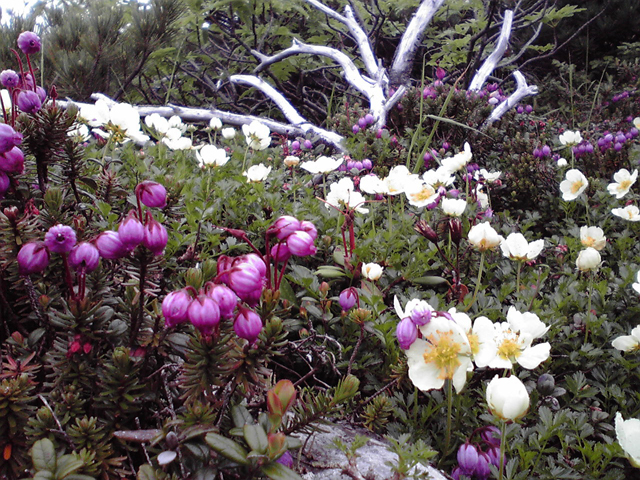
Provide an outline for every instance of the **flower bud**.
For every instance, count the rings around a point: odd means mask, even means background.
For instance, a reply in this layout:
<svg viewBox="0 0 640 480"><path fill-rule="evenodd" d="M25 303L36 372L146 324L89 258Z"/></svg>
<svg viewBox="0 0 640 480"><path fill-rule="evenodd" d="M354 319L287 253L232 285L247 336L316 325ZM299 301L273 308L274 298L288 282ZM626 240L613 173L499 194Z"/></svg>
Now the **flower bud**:
<svg viewBox="0 0 640 480"><path fill-rule="evenodd" d="M228 284L228 272L232 267L233 260L230 256L222 255L218 258L216 266L217 272L217 281L219 281Z"/></svg>
<svg viewBox="0 0 640 480"><path fill-rule="evenodd" d="M37 86L36 89L36 93L38 96L41 102L41 104L44 103L47 97L47 93L45 89L39 86ZM53 86L52 89L55 89L55 86Z"/></svg>
<svg viewBox="0 0 640 480"><path fill-rule="evenodd" d="M552 395L555 389L555 380L553 376L546 373L539 376L537 383L537 389L541 395L546 396Z"/></svg>
<svg viewBox="0 0 640 480"><path fill-rule="evenodd" d="M291 253L296 256L306 256L315 254L317 250L314 244L314 239L307 233L303 231L296 231L288 236L286 240L286 245Z"/></svg>
<svg viewBox="0 0 640 480"><path fill-rule="evenodd" d="M357 290L353 287L349 287L341 292L339 296L339 303L343 311L347 311L351 309L351 308L355 306L358 300L358 294Z"/></svg>
<svg viewBox="0 0 640 480"><path fill-rule="evenodd" d="M76 243L76 234L72 227L60 224L58 224L50 228L45 235L44 242L49 251L56 253L66 253L70 252Z"/></svg>
<svg viewBox="0 0 640 480"><path fill-rule="evenodd" d="M515 420L520 418L525 415L529 407L530 402L529 395L524 385L520 379L513 375L501 378L496 375L488 384L486 392L486 398L490 411L495 415L504 420Z"/></svg>
<svg viewBox="0 0 640 480"><path fill-rule="evenodd" d="M113 231L105 231L96 238L95 245L99 252L101 257L107 259L117 259L126 255L127 251L121 241L117 232Z"/></svg>
<svg viewBox="0 0 640 480"><path fill-rule="evenodd" d="M20 250L17 256L20 274L24 275L41 272L49 265L49 252L43 242L31 242L24 245Z"/></svg>
<svg viewBox="0 0 640 480"><path fill-rule="evenodd" d="M267 406L269 414L283 416L291 406L295 400L296 396L296 392L295 387L290 380L280 380L274 387L267 392Z"/></svg>
<svg viewBox="0 0 640 480"><path fill-rule="evenodd" d="M433 243L437 243L438 239L437 233L428 225L426 221L422 220L419 220L414 227L414 228L418 233L426 238Z"/></svg>
<svg viewBox="0 0 640 480"><path fill-rule="evenodd" d="M156 207L159 208L166 206L166 201L167 193L165 187L157 182L149 181L144 181L136 186L135 193L140 202L146 206L152 208Z"/></svg>
<svg viewBox="0 0 640 480"><path fill-rule="evenodd" d="M363 264L361 270L362 274L367 280L374 281L378 280L382 275L383 271L383 267L376 263L369 263Z"/></svg>
<svg viewBox="0 0 640 480"><path fill-rule="evenodd" d="M19 84L20 80L18 74L12 70L8 69L0 72L0 82L5 88L9 89L16 88Z"/></svg>
<svg viewBox="0 0 640 480"><path fill-rule="evenodd" d="M272 246L270 253L275 262L282 263L286 262L290 257L291 253L286 243L282 242Z"/></svg>
<svg viewBox="0 0 640 480"><path fill-rule="evenodd" d="M10 186L10 179L6 173L4 171L0 170L0 200L8 190Z"/></svg>
<svg viewBox="0 0 640 480"><path fill-rule="evenodd" d="M155 220L147 210L147 220L144 226L144 236L142 242L143 245L150 250L153 254L157 256L162 254L168 242L168 234L164 226Z"/></svg>
<svg viewBox="0 0 640 480"><path fill-rule="evenodd" d="M33 32L29 31L26 31L21 33L18 37L17 42L18 46L23 53L27 55L35 54L39 52L41 48L41 42L39 36Z"/></svg>
<svg viewBox="0 0 640 480"><path fill-rule="evenodd" d="M418 330L416 326L409 317L403 319L398 323L396 331L396 335L399 344L402 349L405 350L409 349L413 343L417 338L418 334Z"/></svg>
<svg viewBox="0 0 640 480"><path fill-rule="evenodd" d="M98 266L100 259L100 255L98 249L92 244L87 242L83 242L73 247L69 255L69 262L73 268L77 270L84 269L85 272L91 272Z"/></svg>
<svg viewBox="0 0 640 480"><path fill-rule="evenodd" d="M459 447L457 454L457 460L459 465L468 476L472 476L476 470L478 462L478 452L475 446L468 443L464 443Z"/></svg>
<svg viewBox="0 0 640 480"><path fill-rule="evenodd" d="M601 258L600 254L596 249L592 247L588 247L580 252L576 261L576 265L579 270L584 272L589 271L597 270L601 263Z"/></svg>
<svg viewBox="0 0 640 480"><path fill-rule="evenodd" d="M300 221L293 217L285 215L277 219L267 230L267 235L271 235L275 236L280 240L284 240L291 234L301 229Z"/></svg>
<svg viewBox="0 0 640 480"><path fill-rule="evenodd" d="M162 312L165 319L165 324L168 329L178 324L185 322L188 318L188 311L193 299L185 289L181 289L170 293L165 297L162 303Z"/></svg>
<svg viewBox="0 0 640 480"><path fill-rule="evenodd" d="M490 464L491 464L499 468L500 464L500 447L498 446L493 446L487 451L487 455L489 459ZM507 462L503 462L503 464L505 463Z"/></svg>
<svg viewBox="0 0 640 480"><path fill-rule="evenodd" d="M500 447L501 441L500 436L501 438L501 432L497 427L493 426L488 426L483 428L480 434L484 442L488 445L494 447Z"/></svg>
<svg viewBox="0 0 640 480"><path fill-rule="evenodd" d="M7 173L15 173L19 174L23 173L24 169L24 155L21 149L17 147L13 147L8 151L0 154L0 171L3 171Z"/></svg>
<svg viewBox="0 0 640 480"><path fill-rule="evenodd" d="M234 331L238 337L248 340L251 345L256 341L263 327L262 320L257 313L249 309L241 307L239 312L234 321Z"/></svg>
<svg viewBox="0 0 640 480"><path fill-rule="evenodd" d="M235 266L242 263L247 263L251 265L256 268L262 277L266 277L266 264L262 258L262 257L254 253L250 253L242 256L234 260L233 265Z"/></svg>
<svg viewBox="0 0 640 480"><path fill-rule="evenodd" d="M410 320L417 326L422 326L428 324L431 320L432 315L432 311L429 305L425 302L421 302L411 311Z"/></svg>
<svg viewBox="0 0 640 480"><path fill-rule="evenodd" d="M301 231L305 232L311 236L314 241L317 239L317 230L315 226L312 222L304 220L306 221L300 221L300 227Z"/></svg>
<svg viewBox="0 0 640 480"><path fill-rule="evenodd" d="M187 315L189 320L193 325L197 329L204 335L211 335L219 323L220 321L220 312L218 304L210 298L204 295L198 295L198 297L191 302L188 308Z"/></svg>
<svg viewBox="0 0 640 480"><path fill-rule="evenodd" d="M9 151L15 147L21 144L23 137L22 133L16 132L9 124L0 123L0 153L4 153Z"/></svg>
<svg viewBox="0 0 640 480"><path fill-rule="evenodd" d="M127 250L133 250L143 241L145 234L145 227L137 217L135 211L131 210L123 221L122 220L118 228L118 234L122 243Z"/></svg>
<svg viewBox="0 0 640 480"><path fill-rule="evenodd" d="M261 291L263 283L263 277L257 269L251 263L241 263L231 269L228 274L228 286L242 299L257 290Z"/></svg>
<svg viewBox="0 0 640 480"><path fill-rule="evenodd" d="M26 113L34 113L40 110L42 106L42 102L39 97L37 93L32 90L23 90L18 94L16 103L20 110Z"/></svg>
<svg viewBox="0 0 640 480"><path fill-rule="evenodd" d="M459 218L450 218L449 221L449 231L451 235L451 239L454 244L459 245L462 238L462 224Z"/></svg>
<svg viewBox="0 0 640 480"><path fill-rule="evenodd" d="M476 465L475 474L478 479L487 479L491 472L489 465L491 464L491 460L487 453L483 452L479 452L477 461Z"/></svg>
<svg viewBox="0 0 640 480"><path fill-rule="evenodd" d="M213 299L218 305L222 317L226 319L231 319L238 302L238 298L234 291L225 285L208 282L205 291L206 295Z"/></svg>

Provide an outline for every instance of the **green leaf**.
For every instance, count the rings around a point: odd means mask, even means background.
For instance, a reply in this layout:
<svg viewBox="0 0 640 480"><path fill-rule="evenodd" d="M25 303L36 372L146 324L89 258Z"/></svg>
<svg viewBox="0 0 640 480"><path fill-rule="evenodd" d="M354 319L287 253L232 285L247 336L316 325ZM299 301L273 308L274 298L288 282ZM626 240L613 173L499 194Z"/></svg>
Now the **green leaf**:
<svg viewBox="0 0 640 480"><path fill-rule="evenodd" d="M65 480L95 480L95 477L89 476L90 475L78 474L71 474L66 477L65 476Z"/></svg>
<svg viewBox="0 0 640 480"><path fill-rule="evenodd" d="M266 465L261 468L262 472L269 478L273 480L303 480L297 473L285 466L279 463L275 462L270 464Z"/></svg>
<svg viewBox="0 0 640 480"><path fill-rule="evenodd" d="M314 273L317 275L327 278L334 278L345 277L346 275L343 269L339 267L324 265L326 266L320 266Z"/></svg>
<svg viewBox="0 0 640 480"><path fill-rule="evenodd" d="M45 438L36 442L32 448L31 455L33 463L35 469L39 471L45 470L51 472L56 472L57 458L54 446L50 440Z"/></svg>
<svg viewBox="0 0 640 480"><path fill-rule="evenodd" d="M140 468L137 475L137 480L156 480L157 478L154 470L152 466L148 464L143 464Z"/></svg>
<svg viewBox="0 0 640 480"><path fill-rule="evenodd" d="M54 480L54 474L50 471L46 470L43 470L39 471L34 475L33 480Z"/></svg>
<svg viewBox="0 0 640 480"><path fill-rule="evenodd" d="M78 470L84 465L84 461L77 459L74 455L68 454L59 458L57 461L56 478L59 480L65 479L69 475Z"/></svg>
<svg viewBox="0 0 640 480"><path fill-rule="evenodd" d="M257 424L245 424L243 428L244 437L247 443L253 451L263 454L267 451L268 445L268 441L267 434L261 426Z"/></svg>
<svg viewBox="0 0 640 480"><path fill-rule="evenodd" d="M213 449L228 459L233 461L242 465L248 464L247 457L247 453L244 448L233 441L221 435L213 433L210 433L205 436L205 442Z"/></svg>
<svg viewBox="0 0 640 480"><path fill-rule="evenodd" d="M239 405L232 407L231 412L232 418L235 426L239 428L245 427L243 426L249 423L253 423L254 421L247 409L244 407Z"/></svg>
<svg viewBox="0 0 640 480"><path fill-rule="evenodd" d="M419 277L412 280L413 282L421 285L430 286L439 285L443 284L447 282L447 280L441 277L435 276L426 276L422 277Z"/></svg>

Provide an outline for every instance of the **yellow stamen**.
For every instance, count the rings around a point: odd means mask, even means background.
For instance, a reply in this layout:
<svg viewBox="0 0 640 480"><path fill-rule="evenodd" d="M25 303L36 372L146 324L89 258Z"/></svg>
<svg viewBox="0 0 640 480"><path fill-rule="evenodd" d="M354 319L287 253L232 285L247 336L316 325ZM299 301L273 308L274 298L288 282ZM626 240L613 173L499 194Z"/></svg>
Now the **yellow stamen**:
<svg viewBox="0 0 640 480"><path fill-rule="evenodd" d="M498 355L503 359L512 361L516 359L521 353L520 346L515 338L505 338L499 346L498 349Z"/></svg>
<svg viewBox="0 0 640 480"><path fill-rule="evenodd" d="M573 182L571 186L571 191L574 195L575 194L582 188L583 184L582 180L578 180L578 181Z"/></svg>
<svg viewBox="0 0 640 480"><path fill-rule="evenodd" d="M427 337L429 345L423 354L425 363L434 363L439 370L439 379L452 379L456 370L461 363L458 357L461 350L461 345L453 340L453 331L447 332L439 332L439 338L437 341L433 335Z"/></svg>

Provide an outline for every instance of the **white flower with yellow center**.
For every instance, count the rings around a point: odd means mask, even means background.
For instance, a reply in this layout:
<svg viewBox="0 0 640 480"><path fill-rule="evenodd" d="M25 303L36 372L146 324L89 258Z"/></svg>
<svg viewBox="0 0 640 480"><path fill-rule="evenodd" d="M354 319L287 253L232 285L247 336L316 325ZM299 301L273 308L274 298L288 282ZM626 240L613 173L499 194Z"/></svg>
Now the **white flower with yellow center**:
<svg viewBox="0 0 640 480"><path fill-rule="evenodd" d="M640 130L640 117L636 117L635 119L634 117L633 123L635 128Z"/></svg>
<svg viewBox="0 0 640 480"><path fill-rule="evenodd" d="M314 161L306 161L300 164L300 168L301 168L313 174L324 174L329 173L337 169L343 163L344 159L342 158L339 159L325 156L320 156Z"/></svg>
<svg viewBox="0 0 640 480"><path fill-rule="evenodd" d="M488 172L486 169L482 168L474 172L474 179L477 181L483 180L488 183L493 183L497 181L500 177L502 173L501 171L495 172Z"/></svg>
<svg viewBox="0 0 640 480"><path fill-rule="evenodd" d="M486 317L482 316L475 319L472 326L471 318L465 312L458 312L455 307L448 310L448 312L456 323L461 327L466 334L469 342L472 358L478 368L486 367L496 354L495 331L493 322Z"/></svg>
<svg viewBox="0 0 640 480"><path fill-rule="evenodd" d="M502 251L504 256L513 260L520 261L527 261L532 260L538 256L544 247L544 241L542 239L529 243L522 233L510 233L500 245Z"/></svg>
<svg viewBox="0 0 640 480"><path fill-rule="evenodd" d="M466 166L472 158L472 155L469 143L465 143L463 151L457 154L452 157L444 158L441 162L441 166L452 173L461 170L466 167Z"/></svg>
<svg viewBox="0 0 640 480"><path fill-rule="evenodd" d="M599 252L592 247L588 247L580 251L578 256L576 260L576 266L579 270L584 272L597 270L601 264L601 256Z"/></svg>
<svg viewBox="0 0 640 480"><path fill-rule="evenodd" d="M196 151L196 155L198 162L200 168L213 167L217 167L225 165L228 162L229 158L226 151L222 148L218 148L213 145L208 144L203 146L199 151Z"/></svg>
<svg viewBox="0 0 640 480"><path fill-rule="evenodd" d="M572 146L580 144L583 140L583 139L579 131L567 131L560 135L559 136L559 140L562 145L567 146Z"/></svg>
<svg viewBox="0 0 640 480"><path fill-rule="evenodd" d="M387 188L388 194L394 196L403 193L408 182L419 177L417 175L413 174L403 165L399 165L391 168L391 169L387 177L383 180Z"/></svg>
<svg viewBox="0 0 640 480"><path fill-rule="evenodd" d="M624 197L629 191L632 185L636 182L638 174L638 169L634 170L632 174L626 169L623 168L614 174L614 179L615 183L612 183L607 186L607 189L611 195L615 195L617 199Z"/></svg>
<svg viewBox="0 0 640 480"><path fill-rule="evenodd" d="M483 252L494 248L500 245L505 239L493 229L488 222L483 222L475 225L469 230L468 237L469 243L475 248Z"/></svg>
<svg viewBox="0 0 640 480"><path fill-rule="evenodd" d="M355 187L352 180L346 177L339 181L330 185L330 190L327 195L325 205L328 209L332 206L340 209L344 206L348 208L364 214L369 213L368 209L363 207L366 201L362 194L355 191Z"/></svg>
<svg viewBox="0 0 640 480"><path fill-rule="evenodd" d="M628 205L623 208L616 208L611 210L612 214L617 216L626 220L635 222L640 221L640 210L637 206L633 205Z"/></svg>
<svg viewBox="0 0 640 480"><path fill-rule="evenodd" d="M600 227L590 226L582 226L580 229L580 241L584 247L591 247L597 250L602 250L606 245L606 238L603 231Z"/></svg>
<svg viewBox="0 0 640 480"><path fill-rule="evenodd" d="M578 169L571 169L566 172L565 179L560 184L560 188L563 200L568 201L575 200L579 195L583 193L588 186L588 180Z"/></svg>
<svg viewBox="0 0 640 480"><path fill-rule="evenodd" d="M285 166L289 167L293 167L299 164L300 162L300 158L296 156L292 155L289 155L284 158L283 162Z"/></svg>
<svg viewBox="0 0 640 480"><path fill-rule="evenodd" d="M142 145L149 140L148 136L142 133L140 122L140 116L136 108L129 104L123 103L118 103L108 104L104 99L100 99L93 105L84 105L80 110L80 116L86 120L90 127L102 127L105 129L95 128L93 132L104 138L111 138L116 142L124 142L131 140L138 144Z"/></svg>
<svg viewBox="0 0 640 480"><path fill-rule="evenodd" d="M624 420L620 412L616 412L615 425L616 437L626 456L632 465L637 468L640 468L640 420L634 418L628 420Z"/></svg>
<svg viewBox="0 0 640 480"><path fill-rule="evenodd" d="M612 346L617 349L626 352L630 352L640 350L640 326L636 326L631 332L631 335L627 336L622 336L618 337L612 341Z"/></svg>
<svg viewBox="0 0 640 480"><path fill-rule="evenodd" d="M438 200L439 194L435 187L423 181L418 177L411 177L406 180L404 187L404 192L410 205L417 207L424 207L432 204Z"/></svg>
<svg viewBox="0 0 640 480"><path fill-rule="evenodd" d="M359 187L361 191L365 193L374 195L379 194L387 194L388 190L387 186L384 181L374 174L366 175L361 177Z"/></svg>
<svg viewBox="0 0 640 480"><path fill-rule="evenodd" d="M532 346L533 341L543 336L550 329L534 314L529 312L521 313L511 306L507 314L507 322L494 324L495 331L496 355L487 365L491 368L503 368L510 369L515 362L527 369L534 369L550 357L550 344L546 342Z"/></svg>
<svg viewBox="0 0 640 480"><path fill-rule="evenodd" d="M249 169L242 173L247 177L247 182L252 183L260 183L264 181L268 176L272 169L272 166L266 167L263 163L249 167Z"/></svg>
<svg viewBox="0 0 640 480"><path fill-rule="evenodd" d="M382 275L383 271L383 267L376 263L367 263L362 265L361 272L362 274L367 280L374 281L378 280Z"/></svg>
<svg viewBox="0 0 640 480"><path fill-rule="evenodd" d="M269 127L254 119L249 125L243 125L242 128L247 145L254 150L263 150L269 147L271 140Z"/></svg>
<svg viewBox="0 0 640 480"><path fill-rule="evenodd" d="M433 317L430 322L420 328L422 338L416 339L406 352L408 360L409 377L415 386L422 391L442 388L446 380L451 380L457 392L462 391L467 379L467 371L473 369L471 358L471 348L465 333L457 323L442 317Z"/></svg>
<svg viewBox="0 0 640 480"><path fill-rule="evenodd" d="M449 198L444 198L441 203L441 207L443 211L446 215L454 217L458 217L462 215L466 208L467 204L466 200L461 199Z"/></svg>
<svg viewBox="0 0 640 480"><path fill-rule="evenodd" d="M435 170L431 169L427 171L423 174L422 178L425 182L434 186L435 187L443 186L446 187L451 186L455 181L455 176L447 169L443 167L439 167L439 168Z"/></svg>

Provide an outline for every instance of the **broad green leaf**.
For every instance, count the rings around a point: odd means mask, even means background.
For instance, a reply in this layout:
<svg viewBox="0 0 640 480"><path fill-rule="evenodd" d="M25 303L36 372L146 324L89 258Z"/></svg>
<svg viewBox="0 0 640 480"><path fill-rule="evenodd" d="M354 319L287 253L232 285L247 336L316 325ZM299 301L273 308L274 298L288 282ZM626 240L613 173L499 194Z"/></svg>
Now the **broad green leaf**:
<svg viewBox="0 0 640 480"><path fill-rule="evenodd" d="M279 463L275 462L270 464L266 465L261 468L262 472L268 477L273 480L303 480L297 473L285 466Z"/></svg>
<svg viewBox="0 0 640 480"><path fill-rule="evenodd" d="M47 470L51 472L56 472L57 459L56 452L53 444L50 440L45 438L36 442L33 446L31 451L31 455L34 467L37 471Z"/></svg>
<svg viewBox="0 0 640 480"><path fill-rule="evenodd" d="M243 428L244 437L246 441L253 451L257 452L260 454L264 454L268 447L268 441L267 434L261 426L257 424L245 424Z"/></svg>
<svg viewBox="0 0 640 480"><path fill-rule="evenodd" d="M248 463L246 450L235 442L221 435L213 433L208 433L205 438L206 443L213 449L228 459L240 464L245 465Z"/></svg>
<svg viewBox="0 0 640 480"><path fill-rule="evenodd" d="M152 466L148 464L144 464L139 468L137 476L137 480L156 480L156 475L154 470Z"/></svg>
<svg viewBox="0 0 640 480"><path fill-rule="evenodd" d="M63 480L69 475L78 470L84 465L84 461L77 459L74 455L68 454L61 457L57 460L56 478L59 480Z"/></svg>

